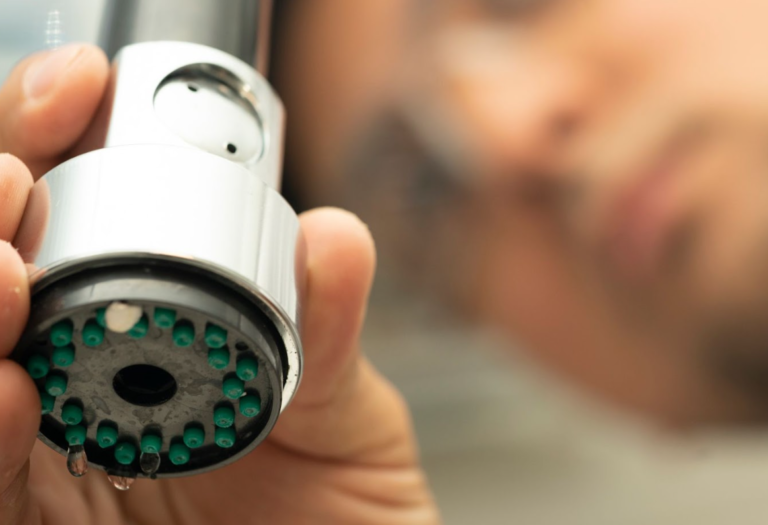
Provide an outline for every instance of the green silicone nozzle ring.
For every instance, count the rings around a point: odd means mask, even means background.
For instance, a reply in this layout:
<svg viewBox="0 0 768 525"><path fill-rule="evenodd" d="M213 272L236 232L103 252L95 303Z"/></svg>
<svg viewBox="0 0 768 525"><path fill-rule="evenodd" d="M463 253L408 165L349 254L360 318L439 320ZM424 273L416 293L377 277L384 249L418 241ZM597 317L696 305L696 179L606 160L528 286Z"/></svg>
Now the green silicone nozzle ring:
<svg viewBox="0 0 768 525"><path fill-rule="evenodd" d="M118 436L118 429L113 425L106 422L102 422L97 429L97 442L101 448L107 448L113 446L117 442Z"/></svg>
<svg viewBox="0 0 768 525"><path fill-rule="evenodd" d="M51 395L46 392L40 392L41 406L41 411L42 415L50 414L53 410L55 405L55 397Z"/></svg>
<svg viewBox="0 0 768 525"><path fill-rule="evenodd" d="M205 434L204 430L202 426L194 425L190 425L184 430L183 439L184 444L191 449L199 448L199 447L203 446L205 439Z"/></svg>
<svg viewBox="0 0 768 525"><path fill-rule="evenodd" d="M57 397L62 395L66 393L68 380L66 376L61 374L56 374L52 373L47 377L45 385L45 391L52 396Z"/></svg>
<svg viewBox="0 0 768 525"><path fill-rule="evenodd" d="M187 321L181 321L175 325L173 329L173 340L176 346L183 347L191 346L194 341L195 334L194 325Z"/></svg>
<svg viewBox="0 0 768 525"><path fill-rule="evenodd" d="M69 344L72 340L74 327L72 321L66 319L56 323L51 327L50 336L51 343L56 347L60 347Z"/></svg>
<svg viewBox="0 0 768 525"><path fill-rule="evenodd" d="M71 425L77 425L81 423L83 419L83 411L81 407L74 403L68 402L63 405L62 411L62 419L66 424Z"/></svg>
<svg viewBox="0 0 768 525"><path fill-rule="evenodd" d="M216 426L223 428L229 428L234 424L235 420L235 413L234 409L230 406L223 405L218 407L214 411L214 422Z"/></svg>
<svg viewBox="0 0 768 525"><path fill-rule="evenodd" d="M101 308L97 309L96 314L96 320L99 326L103 327L101 328L106 328L106 308Z"/></svg>
<svg viewBox="0 0 768 525"><path fill-rule="evenodd" d="M208 353L208 362L211 367L217 370L222 370L226 368L229 364L230 360L230 354L226 348L211 348Z"/></svg>
<svg viewBox="0 0 768 525"><path fill-rule="evenodd" d="M134 460L136 456L136 449L135 445L129 442L121 442L116 446L114 454L115 458L120 464L125 465L130 465Z"/></svg>
<svg viewBox="0 0 768 525"><path fill-rule="evenodd" d="M51 359L55 365L64 368L71 366L75 360L75 347L71 343L61 347L54 348Z"/></svg>
<svg viewBox="0 0 768 525"><path fill-rule="evenodd" d="M129 336L135 339L140 339L146 336L149 328L149 320L147 316L143 315L137 323L127 332Z"/></svg>
<svg viewBox="0 0 768 525"><path fill-rule="evenodd" d="M160 328L167 329L173 327L176 321L176 311L168 308L156 307L154 313L154 321L156 325Z"/></svg>
<svg viewBox="0 0 768 525"><path fill-rule="evenodd" d="M91 347L97 347L104 341L104 329L99 325L97 321L92 319L92 320L87 321L82 330L82 337L84 345Z"/></svg>
<svg viewBox="0 0 768 525"><path fill-rule="evenodd" d="M250 417L255 417L260 413L261 409L261 400L258 395L253 394L249 394L239 399L239 406L240 412L243 416Z"/></svg>
<svg viewBox="0 0 768 525"><path fill-rule="evenodd" d="M49 371L49 363L47 359L41 355L36 355L31 356L27 362L27 370L30 376L34 379L40 379L46 376Z"/></svg>
<svg viewBox="0 0 768 525"><path fill-rule="evenodd" d="M76 425L74 426L67 426L65 432L65 438L67 442L70 446L83 445L85 442L87 434L85 427L81 425Z"/></svg>
<svg viewBox="0 0 768 525"><path fill-rule="evenodd" d="M170 460L173 464L178 466L186 464L190 460L191 452L189 448L181 442L175 442L171 444L169 451L169 456Z"/></svg>
<svg viewBox="0 0 768 525"><path fill-rule="evenodd" d="M142 453L152 454L151 453L157 454L161 452L162 446L162 439L159 435L153 434L146 434L142 436L141 443L141 449Z"/></svg>
<svg viewBox="0 0 768 525"><path fill-rule="evenodd" d="M249 381L256 378L258 374L258 361L252 357L245 357L237 361L236 370L237 376L244 381Z"/></svg>
<svg viewBox="0 0 768 525"><path fill-rule="evenodd" d="M242 380L237 377L231 376L224 379L223 384L223 392L225 396L230 399L238 399L243 394L244 390L244 384Z"/></svg>
<svg viewBox="0 0 768 525"><path fill-rule="evenodd" d="M214 324L207 324L205 332L205 341L208 346L215 349L222 348L226 344L227 338L227 330Z"/></svg>
<svg viewBox="0 0 768 525"><path fill-rule="evenodd" d="M225 428L217 427L215 431L215 438L214 440L217 445L222 448L230 448L235 445L236 437L236 433L233 427Z"/></svg>

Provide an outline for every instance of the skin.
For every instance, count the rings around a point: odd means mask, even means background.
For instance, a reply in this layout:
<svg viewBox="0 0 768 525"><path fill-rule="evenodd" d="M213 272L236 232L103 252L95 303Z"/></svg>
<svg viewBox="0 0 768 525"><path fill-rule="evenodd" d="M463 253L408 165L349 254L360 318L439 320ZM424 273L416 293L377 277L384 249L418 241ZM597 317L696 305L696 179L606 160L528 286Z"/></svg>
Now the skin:
<svg viewBox="0 0 768 525"><path fill-rule="evenodd" d="M610 401L673 426L765 420L768 338L765 327L768 223L765 149L768 127L765 92L768 70L751 50L766 38L755 20L768 14L765 3L748 0L737 5L720 1L641 2L637 0L554 0L502 19L495 13L454 10L443 38L493 21L499 39L449 55L437 44L443 110L469 130L464 139L476 171L467 183L475 199L476 226L484 230L486 241L477 262L484 317L526 345L547 366Z"/></svg>
<svg viewBox="0 0 768 525"><path fill-rule="evenodd" d="M107 80L108 64L101 51L85 45L74 49L51 83L31 97L28 83L32 69L50 56L38 54L20 63L0 92L0 155L0 441L0 523L12 525L103 524L208 524L212 523L335 524L436 524L439 520L419 464L408 412L398 393L360 356L358 342L375 265L375 250L368 230L355 216L337 209L318 209L300 216L307 242L308 260L303 332L306 370L301 390L268 439L258 450L234 465L193 478L154 482L137 481L128 493L113 490L103 473L95 471L78 480L68 474L64 459L35 440L39 424L40 402L32 381L21 367L7 359L25 324L29 309L29 284L22 254L35 245L33 226L20 226L36 178L65 158L81 138L97 108Z"/></svg>
<svg viewBox="0 0 768 525"><path fill-rule="evenodd" d="M509 18L460 6L445 28L460 29L492 20L508 41L440 57L424 70L433 82L415 77L415 89L461 130L471 174L466 176L463 233L472 234L472 292L485 319L501 327L550 368L612 402L673 425L765 420L766 334L762 312L768 313L766 259L768 178L764 177L768 74L758 49L765 49L767 7L760 0L726 1L555 0ZM266 444L242 462L208 475L152 485L139 482L127 495L114 492L99 475L75 481L67 474L61 458L34 443L38 402L32 383L17 365L0 361L0 522L5 523L71 523L71 516L81 516L84 523L212 523L221 522L410 524L437 523L436 513L417 463L412 434L403 402L357 353L357 341L373 269L373 248L364 226L344 212L319 209L301 217L309 242L310 271L306 301L307 377L300 394ZM88 47L42 98L29 100L23 92L24 62L0 93L0 147L26 162L5 156L0 160L1 239L18 243L16 228L34 177L64 158L78 141L98 103L106 74L104 57ZM30 302L23 262L10 244L1 244L0 255L0 355L8 355L23 325ZM354 105L322 155L322 168L330 173L366 117L365 82ZM481 70L465 61L479 56L488 61ZM303 83L321 92L323 78ZM297 117L303 106L287 101ZM303 162L313 164L310 147Z"/></svg>
<svg viewBox="0 0 768 525"><path fill-rule="evenodd" d="M523 0L462 2L448 0L432 7L432 23L419 27L410 45L393 29L375 42L397 57L381 61L378 73L390 96L364 100L366 73L339 70L332 76L316 65L345 60L342 51L317 61L319 35L334 32L349 40L357 33L341 24L304 33L295 42L294 67L286 73L286 103L292 110L294 142L304 145L319 137L332 143L316 154L302 146L302 174L323 191L323 199L345 194L353 180L335 180L352 163L359 168L349 175L367 182L344 204L379 223L376 236L410 252L403 273L412 272L416 285L435 285L460 308L499 329L551 371L609 403L675 428L728 423L761 423L768 419L768 300L766 136L768 126L768 71L758 50L765 48L768 5L761 1L687 0ZM426 204L409 214L409 184L398 172L365 178L369 170L398 163L396 155L358 159L377 114L399 104L408 119L421 119L422 149L458 171L447 178L460 184L460 197L453 196L432 212L430 229L421 228ZM312 116L339 107L354 108L357 118L336 119L333 127ZM345 48L365 56L368 39L359 38ZM342 98L334 85L358 86L358 96ZM408 19L401 3L388 4L401 20ZM331 20L342 20L343 0L328 2L339 11ZM310 84L314 90L289 89ZM313 133L311 122L324 128Z"/></svg>

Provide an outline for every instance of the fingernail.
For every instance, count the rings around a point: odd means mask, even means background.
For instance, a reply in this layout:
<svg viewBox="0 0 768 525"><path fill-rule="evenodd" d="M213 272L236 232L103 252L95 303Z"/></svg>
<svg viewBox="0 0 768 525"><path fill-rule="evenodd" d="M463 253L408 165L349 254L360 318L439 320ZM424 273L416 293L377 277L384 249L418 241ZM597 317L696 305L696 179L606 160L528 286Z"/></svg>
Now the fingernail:
<svg viewBox="0 0 768 525"><path fill-rule="evenodd" d="M42 97L52 89L56 82L78 55L82 49L82 45L70 44L49 52L47 56L39 60L28 68L25 74L24 81L24 91L27 97L32 99Z"/></svg>

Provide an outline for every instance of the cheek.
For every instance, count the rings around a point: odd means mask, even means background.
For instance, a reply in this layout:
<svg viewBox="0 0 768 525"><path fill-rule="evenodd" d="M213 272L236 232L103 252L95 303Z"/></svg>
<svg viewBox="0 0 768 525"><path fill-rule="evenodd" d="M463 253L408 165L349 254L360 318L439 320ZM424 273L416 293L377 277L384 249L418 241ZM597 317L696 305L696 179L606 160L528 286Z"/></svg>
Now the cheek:
<svg viewBox="0 0 768 525"><path fill-rule="evenodd" d="M655 69L671 58L671 52L686 46L685 42L690 41L698 25L703 22L697 21L697 10L689 10L689 0L596 0L601 9L595 9L590 31L595 40L596 52L606 54L616 62L616 67L633 68L644 67Z"/></svg>
<svg viewBox="0 0 768 525"><path fill-rule="evenodd" d="M607 30L618 36L624 41L639 41L646 45L659 41L659 37L668 37L681 33L683 29L696 22L690 18L697 16L686 7L689 2L684 0L672 2L664 0L601 0L602 8L602 18L599 23Z"/></svg>
<svg viewBox="0 0 768 525"><path fill-rule="evenodd" d="M722 182L719 191L713 192L708 202L708 215L702 231L698 255L695 265L696 284L700 287L702 303L714 306L727 307L731 302L735 308L740 304L749 304L759 300L767 293L762 286L768 271L768 172L762 169L749 176L732 176Z"/></svg>

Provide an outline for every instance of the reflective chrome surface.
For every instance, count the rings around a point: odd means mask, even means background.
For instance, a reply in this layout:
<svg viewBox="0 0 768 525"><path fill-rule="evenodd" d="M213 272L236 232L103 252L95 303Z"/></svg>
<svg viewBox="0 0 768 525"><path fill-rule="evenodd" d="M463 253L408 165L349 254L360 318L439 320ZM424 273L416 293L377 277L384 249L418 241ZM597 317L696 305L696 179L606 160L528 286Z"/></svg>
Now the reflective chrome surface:
<svg viewBox="0 0 768 525"><path fill-rule="evenodd" d="M123 49L115 59L110 86L101 110L84 141L84 149L141 144L162 144L202 149L236 162L258 176L274 189L279 189L283 154L284 110L280 101L267 81L247 64L221 51L200 45L176 42L157 42L131 45ZM238 148L234 154L226 148L232 143ZM255 122L258 126L252 134L247 127Z"/></svg>
<svg viewBox="0 0 768 525"><path fill-rule="evenodd" d="M115 260L159 258L203 269L247 291L275 324L287 349L288 371L283 393L283 408L291 400L300 379L302 358L297 326L299 321L299 288L303 279L302 243L297 215L279 194L283 149L284 109L268 82L248 64L218 49L185 42L152 42L130 45L120 50L113 64L110 83L101 108L81 145L82 151L96 150L74 158L51 171L38 183L20 229L31 240L23 253L34 265L33 279L40 287L66 273ZM193 2L190 7L207 9L207 2Z"/></svg>
<svg viewBox="0 0 768 525"><path fill-rule="evenodd" d="M42 237L37 254L27 254L34 262L33 280L40 286L74 269L102 264L114 260L158 258L196 267L220 276L251 293L277 327L287 350L289 368L283 395L283 408L287 405L297 386L301 372L301 351L297 329L299 313L298 286L303 276L303 249L298 217L282 196L242 166L206 152L186 147L155 145L135 145L98 150L75 158L52 170L42 180L48 191L41 191L32 208L47 208L47 220L29 218L36 225L22 224L22 231L36 229Z"/></svg>
<svg viewBox="0 0 768 525"><path fill-rule="evenodd" d="M263 74L266 70L272 0L108 0L102 31L102 44L111 58L125 46L136 43L163 40L196 43L219 49L252 65Z"/></svg>

